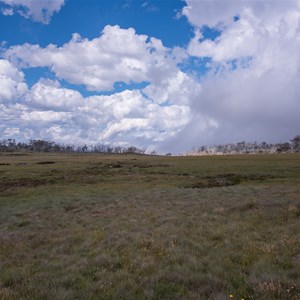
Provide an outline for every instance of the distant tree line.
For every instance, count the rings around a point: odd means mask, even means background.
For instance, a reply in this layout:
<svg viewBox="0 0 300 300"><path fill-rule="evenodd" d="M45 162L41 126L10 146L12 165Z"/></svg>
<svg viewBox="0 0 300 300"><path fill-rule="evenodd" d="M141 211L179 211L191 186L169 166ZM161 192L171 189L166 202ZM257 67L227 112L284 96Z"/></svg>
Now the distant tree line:
<svg viewBox="0 0 300 300"><path fill-rule="evenodd" d="M60 144L52 141L40 140L31 140L28 142L18 142L14 139L5 139L0 141L0 152L48 152L71 153L120 153L118 154L124 153L145 154L146 148L141 149L133 146L127 147L114 146L104 145L96 145L92 146L82 145L81 146L67 145Z"/></svg>
<svg viewBox="0 0 300 300"><path fill-rule="evenodd" d="M273 143L260 142L262 143L252 142L246 142L244 141L236 143L231 143L219 145L209 146L202 146L197 149L192 149L185 154L190 155L201 155L218 154L222 155L231 154L246 154L269 153L289 153L300 152L300 135L297 135L292 139L288 142L272 144Z"/></svg>
<svg viewBox="0 0 300 300"><path fill-rule="evenodd" d="M0 141L0 152L47 152L70 153L103 153L120 154L124 153L145 154L146 148L141 149L134 146L126 147L116 146L112 146L101 144L91 146L83 145L65 145L50 141L38 139L27 142L18 142L14 139L5 139ZM185 155L201 155L220 154L224 155L229 154L245 154L268 153L285 153L300 152L300 135L297 135L288 142L274 144L263 142L259 143L253 142L254 143L242 141L243 142L225 144L212 146L202 146L197 149L193 149L185 153ZM157 155L154 151L150 154ZM165 155L172 155L169 153Z"/></svg>

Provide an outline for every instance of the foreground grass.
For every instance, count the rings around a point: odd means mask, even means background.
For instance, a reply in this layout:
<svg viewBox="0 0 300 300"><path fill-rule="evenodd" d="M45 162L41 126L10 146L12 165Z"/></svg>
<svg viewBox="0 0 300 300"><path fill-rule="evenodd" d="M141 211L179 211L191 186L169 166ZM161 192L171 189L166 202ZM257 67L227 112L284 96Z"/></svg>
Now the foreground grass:
<svg viewBox="0 0 300 300"><path fill-rule="evenodd" d="M156 157L121 155L117 156L107 155L1 154L0 162L0 299L230 299L230 295L235 299L300 299L300 154L243 156L198 157Z"/></svg>

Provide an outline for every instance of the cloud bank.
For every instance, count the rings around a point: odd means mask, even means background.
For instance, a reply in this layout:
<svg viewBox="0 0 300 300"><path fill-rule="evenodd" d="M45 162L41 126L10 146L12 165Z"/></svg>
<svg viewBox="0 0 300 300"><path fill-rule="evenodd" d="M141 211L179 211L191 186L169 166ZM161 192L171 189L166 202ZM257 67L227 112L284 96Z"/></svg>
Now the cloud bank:
<svg viewBox="0 0 300 300"><path fill-rule="evenodd" d="M2 103L2 108L0 130L3 136L8 138L13 133L15 138L23 138L33 137L47 139L69 144L86 144L108 143L123 146L133 144L141 146L153 145L177 134L180 128L186 124L189 118L190 110L187 106L179 105L161 106L146 98L140 90L128 90L108 96L92 96L84 98L78 91L61 87L58 82L47 79L42 79L26 91L26 85L22 90L24 99L22 103ZM18 93L15 87L10 94L5 92L3 100L12 99L11 93ZM1 60L0 64L9 64L6 60ZM1 85L5 86L5 82L1 81ZM22 75L18 74L21 79Z"/></svg>
<svg viewBox="0 0 300 300"><path fill-rule="evenodd" d="M297 134L300 127L299 113L300 109L300 85L298 84L300 76L300 8L299 1L225 1L201 1L187 0L187 6L183 9L183 13L194 27L195 36L190 42L187 48L188 54L193 57L210 59L209 71L206 77L201 80L202 88L199 94L190 100L190 108L193 113L189 122L178 137L169 146L176 147L180 140L184 145L214 144L233 141L248 140L252 141L256 140L279 141ZM220 30L220 34L215 40L203 39L204 25ZM202 125L208 117L211 123L211 127Z"/></svg>

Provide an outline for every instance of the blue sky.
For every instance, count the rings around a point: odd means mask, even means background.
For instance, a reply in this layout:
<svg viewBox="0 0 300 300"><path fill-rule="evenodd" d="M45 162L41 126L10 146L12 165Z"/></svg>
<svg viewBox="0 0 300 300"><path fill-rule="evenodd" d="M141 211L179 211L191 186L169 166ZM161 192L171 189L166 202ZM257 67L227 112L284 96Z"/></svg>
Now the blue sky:
<svg viewBox="0 0 300 300"><path fill-rule="evenodd" d="M9 138L24 140L40 138L70 144L95 144L100 143L125 146L133 145L163 152L178 152L202 145L242 141L284 141L299 133L300 124L297 112L300 108L299 99L300 42L299 33L300 9L299 0L276 1L224 0L100 0L51 0L47 1L31 0L0 0L0 119L0 134L2 139Z"/></svg>
<svg viewBox="0 0 300 300"><path fill-rule="evenodd" d="M25 43L37 43L42 46L53 43L60 46L69 41L73 33L76 32L82 36L91 39L97 37L102 30L107 25L118 25L123 28L134 27L138 34L146 34L160 39L164 41L164 45L168 47L179 46L186 46L193 35L192 27L185 18L176 18L176 14L181 12L185 2L178 0L153 1L135 0L131 1L123 0L68 0L62 7L58 13L54 14L49 24L45 24L27 19L18 14L11 16L0 15L0 22L1 28L9 28L9 30L2 30L1 37L10 45ZM0 3L1 7L7 7L4 3Z"/></svg>

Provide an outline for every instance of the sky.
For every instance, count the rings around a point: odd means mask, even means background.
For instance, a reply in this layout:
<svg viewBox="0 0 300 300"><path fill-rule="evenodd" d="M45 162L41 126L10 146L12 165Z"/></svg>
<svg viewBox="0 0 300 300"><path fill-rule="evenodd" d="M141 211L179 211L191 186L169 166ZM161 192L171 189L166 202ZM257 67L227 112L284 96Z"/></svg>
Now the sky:
<svg viewBox="0 0 300 300"><path fill-rule="evenodd" d="M127 147L132 145L152 151L178 153L202 146L244 141L284 142L300 133L300 0L0 0L0 139L14 138L18 141L28 141L32 139L43 139L63 144L80 145L104 144Z"/></svg>

